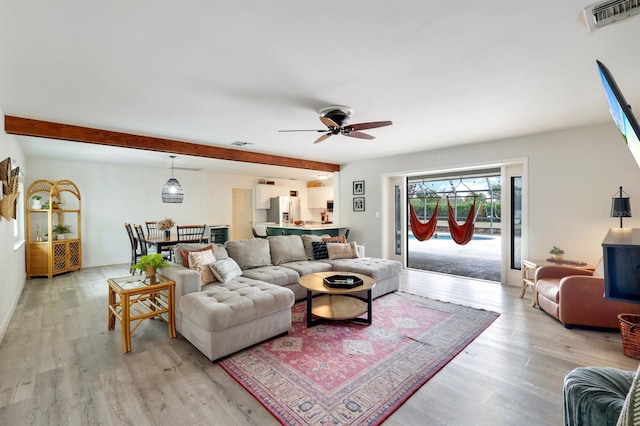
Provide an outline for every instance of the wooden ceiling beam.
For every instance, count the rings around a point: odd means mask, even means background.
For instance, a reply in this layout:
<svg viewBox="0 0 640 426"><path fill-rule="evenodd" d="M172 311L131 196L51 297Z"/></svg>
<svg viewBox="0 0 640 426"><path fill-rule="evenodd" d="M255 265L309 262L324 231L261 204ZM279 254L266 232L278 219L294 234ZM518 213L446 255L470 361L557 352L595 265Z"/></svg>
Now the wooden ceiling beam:
<svg viewBox="0 0 640 426"><path fill-rule="evenodd" d="M147 136L138 135L32 119L12 116L5 116L5 132L9 134L64 140L110 146L145 150L233 161L305 169L327 172L335 172L340 171L340 165L246 151Z"/></svg>

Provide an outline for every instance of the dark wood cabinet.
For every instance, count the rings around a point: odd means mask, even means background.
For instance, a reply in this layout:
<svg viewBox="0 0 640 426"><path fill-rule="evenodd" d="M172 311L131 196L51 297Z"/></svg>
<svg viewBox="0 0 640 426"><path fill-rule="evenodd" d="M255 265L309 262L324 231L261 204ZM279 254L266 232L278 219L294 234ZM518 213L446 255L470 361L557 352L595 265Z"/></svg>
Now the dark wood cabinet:
<svg viewBox="0 0 640 426"><path fill-rule="evenodd" d="M624 301L636 303L640 303L640 229L622 228L612 228L607 235L602 243L603 249L605 284L605 299Z"/></svg>

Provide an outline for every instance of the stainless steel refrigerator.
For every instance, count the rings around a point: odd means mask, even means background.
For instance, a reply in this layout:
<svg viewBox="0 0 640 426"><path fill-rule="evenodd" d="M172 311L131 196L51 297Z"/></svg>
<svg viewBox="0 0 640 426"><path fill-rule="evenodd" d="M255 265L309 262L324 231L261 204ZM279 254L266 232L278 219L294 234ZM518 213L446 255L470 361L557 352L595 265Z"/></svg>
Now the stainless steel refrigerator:
<svg viewBox="0 0 640 426"><path fill-rule="evenodd" d="M277 197L270 198L270 207L267 211L267 222L274 222L280 224L285 224L292 223L296 220L301 220L301 213L300 200L298 197L282 196Z"/></svg>

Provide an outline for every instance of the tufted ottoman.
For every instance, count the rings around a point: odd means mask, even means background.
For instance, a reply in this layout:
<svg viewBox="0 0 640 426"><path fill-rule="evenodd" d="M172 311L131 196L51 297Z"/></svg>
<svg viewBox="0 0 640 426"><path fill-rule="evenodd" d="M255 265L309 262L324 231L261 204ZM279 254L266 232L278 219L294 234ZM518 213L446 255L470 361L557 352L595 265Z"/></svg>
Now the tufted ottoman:
<svg viewBox="0 0 640 426"><path fill-rule="evenodd" d="M374 299L382 295L395 291L399 288L400 274L402 267L401 263L397 261L370 257L362 257L364 258L327 260L322 261L331 264L334 271L349 272L358 273L370 276L376 281L376 285L372 290L372 296Z"/></svg>
<svg viewBox="0 0 640 426"><path fill-rule="evenodd" d="M225 284L215 283L203 287L202 291L183 295L180 302L181 318L182 324L181 329L184 336L213 362L232 353L281 334L287 333L291 326L291 307L294 302L294 294L290 289L244 277L239 277Z"/></svg>

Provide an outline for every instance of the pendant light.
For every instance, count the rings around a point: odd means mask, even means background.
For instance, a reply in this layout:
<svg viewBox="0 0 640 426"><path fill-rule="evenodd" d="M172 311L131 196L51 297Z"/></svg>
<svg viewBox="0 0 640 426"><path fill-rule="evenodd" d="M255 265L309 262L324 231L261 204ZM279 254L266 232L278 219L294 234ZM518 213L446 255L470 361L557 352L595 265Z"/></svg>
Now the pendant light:
<svg viewBox="0 0 640 426"><path fill-rule="evenodd" d="M162 192L162 199L163 203L182 203L184 196L184 192L182 187L178 181L173 177L173 162L175 155L170 156L171 160L171 168L172 174L171 178L167 181L163 187Z"/></svg>

